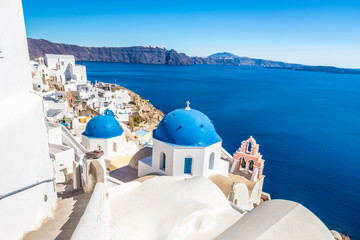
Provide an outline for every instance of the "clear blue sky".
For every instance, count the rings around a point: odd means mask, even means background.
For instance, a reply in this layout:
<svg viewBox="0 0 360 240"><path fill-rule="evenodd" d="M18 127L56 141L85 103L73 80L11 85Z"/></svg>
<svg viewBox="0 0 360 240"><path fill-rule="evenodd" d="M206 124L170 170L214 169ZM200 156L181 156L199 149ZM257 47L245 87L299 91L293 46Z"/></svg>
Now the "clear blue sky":
<svg viewBox="0 0 360 240"><path fill-rule="evenodd" d="M263 0L205 1L187 0L179 1L175 0L169 1L104 0L100 1L88 0L65 0L59 1L37 0L23 0L23 6L28 37L45 39L56 42L76 44L86 46L124 46L157 45L183 52L193 56L205 56L222 51L227 51L241 56L315 65L329 65L343 67L360 68L360 0Z"/></svg>

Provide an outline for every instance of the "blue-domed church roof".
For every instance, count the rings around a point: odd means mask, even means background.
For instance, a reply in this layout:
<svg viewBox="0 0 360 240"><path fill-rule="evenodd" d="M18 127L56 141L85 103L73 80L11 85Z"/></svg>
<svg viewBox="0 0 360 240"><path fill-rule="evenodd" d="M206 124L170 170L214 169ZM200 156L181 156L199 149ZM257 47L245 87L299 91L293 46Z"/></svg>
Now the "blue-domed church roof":
<svg viewBox="0 0 360 240"><path fill-rule="evenodd" d="M191 109L188 107L185 109L178 109L173 111L166 115L163 119L159 124L153 135L154 139L156 139L170 144L186 146L197 147L206 147L218 142L222 140L216 132L215 128L211 121L206 115L201 112L197 110Z"/></svg>
<svg viewBox="0 0 360 240"><path fill-rule="evenodd" d="M114 114L109 113L111 110L107 111L105 111L105 115L100 115L96 116L89 121L84 132L83 131L83 135L92 138L110 138L122 135L124 131L122 129L118 121L114 118Z"/></svg>

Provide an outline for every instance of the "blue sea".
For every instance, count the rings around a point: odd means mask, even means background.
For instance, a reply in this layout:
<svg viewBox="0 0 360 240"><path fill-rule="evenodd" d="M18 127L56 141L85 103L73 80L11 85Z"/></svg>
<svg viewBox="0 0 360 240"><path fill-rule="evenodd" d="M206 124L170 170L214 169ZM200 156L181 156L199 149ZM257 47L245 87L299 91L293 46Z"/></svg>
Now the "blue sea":
<svg viewBox="0 0 360 240"><path fill-rule="evenodd" d="M253 136L260 145L260 151L265 161L265 178L264 191L270 193L273 199L286 199L299 202L318 216L329 228L350 235L351 239L360 239L360 75L335 74L271 69L255 67L221 66L211 65L177 66L82 62L87 67L88 79L119 84L139 94L165 113L178 108L184 108L188 99L191 103L190 107L202 111L212 119L218 133L223 138L223 146L231 153L237 150L243 140Z"/></svg>

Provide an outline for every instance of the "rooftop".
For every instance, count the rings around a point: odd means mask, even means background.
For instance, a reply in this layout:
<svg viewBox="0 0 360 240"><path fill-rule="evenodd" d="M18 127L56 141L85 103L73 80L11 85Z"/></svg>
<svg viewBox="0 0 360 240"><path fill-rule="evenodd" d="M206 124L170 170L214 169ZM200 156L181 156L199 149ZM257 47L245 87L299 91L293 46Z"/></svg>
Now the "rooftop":
<svg viewBox="0 0 360 240"><path fill-rule="evenodd" d="M217 186L207 179L202 177L196 177L185 180L183 178L165 177L151 177L141 183L135 183L133 182L115 187L109 194L111 214L110 219L110 239L123 239L125 235L127 239L145 239L149 240L162 239L212 239L221 233L242 217L243 215L233 209L227 199L217 187Z"/></svg>
<svg viewBox="0 0 360 240"><path fill-rule="evenodd" d="M45 54L45 57L48 58L57 58L68 59L73 60L76 58L72 55L68 55L56 54Z"/></svg>
<svg viewBox="0 0 360 240"><path fill-rule="evenodd" d="M84 136L91 138L103 138L103 139L121 136L124 132L119 123L112 115L98 115L91 119L88 123L84 132L83 133Z"/></svg>
<svg viewBox="0 0 360 240"><path fill-rule="evenodd" d="M154 138L161 141L172 145L176 145L192 147L206 147L216 143L222 140L216 132L215 128L211 121L206 115L201 112L197 110L191 109L188 107L185 109L178 109L171 112L165 116L159 124L157 128L154 132Z"/></svg>

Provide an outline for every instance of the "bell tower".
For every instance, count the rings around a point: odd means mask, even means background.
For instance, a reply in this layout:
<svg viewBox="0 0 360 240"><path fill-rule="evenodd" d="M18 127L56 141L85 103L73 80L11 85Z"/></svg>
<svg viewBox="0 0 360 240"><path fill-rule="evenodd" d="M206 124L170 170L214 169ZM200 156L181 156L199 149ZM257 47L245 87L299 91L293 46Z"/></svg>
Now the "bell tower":
<svg viewBox="0 0 360 240"><path fill-rule="evenodd" d="M257 144L255 139L251 135L250 138L244 141L242 141L241 146L233 155L233 161L231 169L231 173L238 172L242 172L251 175L250 181L255 181L259 179L263 176L264 163L265 161L259 151L259 144Z"/></svg>

